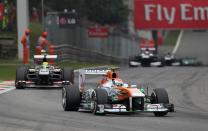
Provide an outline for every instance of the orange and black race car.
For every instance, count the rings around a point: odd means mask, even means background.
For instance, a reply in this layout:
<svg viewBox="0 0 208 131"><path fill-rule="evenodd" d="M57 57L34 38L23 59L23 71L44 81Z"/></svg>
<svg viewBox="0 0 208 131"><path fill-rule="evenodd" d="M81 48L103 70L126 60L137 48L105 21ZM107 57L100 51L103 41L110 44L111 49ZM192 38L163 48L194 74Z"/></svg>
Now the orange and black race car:
<svg viewBox="0 0 208 131"><path fill-rule="evenodd" d="M145 112L151 112L155 114L155 116L164 116L168 114L168 112L174 112L174 105L169 103L168 95L166 90L162 88L158 88L154 89L150 96L143 88L140 88L135 85L131 85L123 82L123 81L119 76L117 72L113 69L107 70L96 70L88 69L90 70L84 69L85 70L80 69L79 72L79 88L72 85L67 85L63 87L62 94L62 104L65 111L72 111L85 110L90 111L95 114L118 113L122 113ZM104 77L98 82L97 87L93 88L85 89L84 84L86 75L104 75Z"/></svg>

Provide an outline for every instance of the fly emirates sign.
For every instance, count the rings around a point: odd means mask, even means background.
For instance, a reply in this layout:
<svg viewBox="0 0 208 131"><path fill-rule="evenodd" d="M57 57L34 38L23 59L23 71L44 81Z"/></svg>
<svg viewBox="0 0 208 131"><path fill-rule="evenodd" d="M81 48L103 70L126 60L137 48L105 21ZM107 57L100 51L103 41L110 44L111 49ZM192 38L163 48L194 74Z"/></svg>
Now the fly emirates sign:
<svg viewBox="0 0 208 131"><path fill-rule="evenodd" d="M201 29L208 28L208 0L156 0L135 0L135 13L134 11L135 19L135 27L138 29L166 29L164 28L171 29L182 29L180 28L189 29Z"/></svg>

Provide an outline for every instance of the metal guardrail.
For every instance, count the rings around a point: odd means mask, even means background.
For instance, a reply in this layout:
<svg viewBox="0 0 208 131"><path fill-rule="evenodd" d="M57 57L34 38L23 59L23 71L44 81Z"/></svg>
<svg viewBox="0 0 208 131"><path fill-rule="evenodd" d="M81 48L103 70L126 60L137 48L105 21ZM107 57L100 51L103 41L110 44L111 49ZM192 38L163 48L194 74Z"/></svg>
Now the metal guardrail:
<svg viewBox="0 0 208 131"><path fill-rule="evenodd" d="M138 43L139 41L129 37L125 37L117 34L112 34L112 30L108 38L103 39L101 38L92 38L88 36L88 29L86 25L78 24L72 26L67 28L60 28L58 24L57 23L57 13L53 13L48 15L46 18L45 24L46 29L49 33L49 35L48 40L52 43L53 43L58 53L62 54L62 59L64 60L71 59L80 61L99 62L109 62L107 63L115 62L119 62L126 61L129 57L138 53L139 49Z"/></svg>
<svg viewBox="0 0 208 131"><path fill-rule="evenodd" d="M15 58L17 54L17 50L16 39L14 37L6 36L0 36L0 58Z"/></svg>
<svg viewBox="0 0 208 131"><path fill-rule="evenodd" d="M106 63L112 63L119 64L126 63L127 61L127 59L116 57L110 56L110 55L108 56L104 54L95 51L85 50L87 49L82 49L75 47L72 46L68 44L64 44L60 45L56 45L55 47L55 50L56 54L59 54L60 58L61 61L70 60L77 60L83 62L89 62Z"/></svg>

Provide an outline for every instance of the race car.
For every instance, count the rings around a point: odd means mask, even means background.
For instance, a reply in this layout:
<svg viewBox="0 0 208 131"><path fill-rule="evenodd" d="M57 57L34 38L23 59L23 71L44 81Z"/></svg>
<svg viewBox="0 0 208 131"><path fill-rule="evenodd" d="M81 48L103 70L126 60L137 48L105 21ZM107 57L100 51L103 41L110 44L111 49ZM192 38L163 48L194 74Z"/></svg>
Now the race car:
<svg viewBox="0 0 208 131"><path fill-rule="evenodd" d="M124 83L122 79L121 79L116 71L111 69L109 70L102 70L84 69L80 69L79 72L79 88L72 85L65 85L62 90L62 106L65 111L89 111L96 115L98 114L103 115L110 113L128 113L145 112L149 112L154 113L155 116L164 116L168 114L168 112L174 112L174 105L169 103L168 95L166 90L162 88L158 88L154 89L150 96L147 91L146 93L143 88L140 88L135 85L127 84L129 83ZM85 81L86 75L104 75L100 82L99 81L96 87L92 88L85 89Z"/></svg>
<svg viewBox="0 0 208 131"><path fill-rule="evenodd" d="M161 58L160 58L156 55L153 53L154 49L155 48L142 48L141 53L135 56L129 58L129 66L131 67L135 67L139 66L148 67L153 66L160 67L164 66L164 64Z"/></svg>
<svg viewBox="0 0 208 131"><path fill-rule="evenodd" d="M183 66L202 66L203 64L201 61L196 58L192 57L185 57L187 58L182 58L180 61L180 65Z"/></svg>
<svg viewBox="0 0 208 131"><path fill-rule="evenodd" d="M166 53L168 54L164 56L163 60L165 65L168 66L180 66L181 65L180 61L175 58L173 54L170 53Z"/></svg>
<svg viewBox="0 0 208 131"><path fill-rule="evenodd" d="M49 87L47 88L54 87L61 87L66 83L73 83L74 81L73 77L74 73L72 69L66 68L62 69L54 65L50 64L50 62L55 60L59 58L58 57L57 55L34 55L34 65L30 66L23 65L16 69L16 78L15 83L16 89L23 89L29 87Z"/></svg>

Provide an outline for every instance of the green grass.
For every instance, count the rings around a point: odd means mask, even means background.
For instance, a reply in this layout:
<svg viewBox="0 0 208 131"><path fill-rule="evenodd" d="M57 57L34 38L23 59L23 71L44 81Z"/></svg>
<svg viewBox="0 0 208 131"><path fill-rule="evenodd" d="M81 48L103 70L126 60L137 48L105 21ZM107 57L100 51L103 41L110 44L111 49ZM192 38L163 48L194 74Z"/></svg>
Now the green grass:
<svg viewBox="0 0 208 131"><path fill-rule="evenodd" d="M21 64L23 62L17 59L0 59L0 65L8 65L6 64L10 65L13 64L11 65L16 64Z"/></svg>
<svg viewBox="0 0 208 131"><path fill-rule="evenodd" d="M0 80L14 80L15 79L15 75L16 69L18 66L16 65L0 65L0 73L1 71L0 76Z"/></svg>
<svg viewBox="0 0 208 131"><path fill-rule="evenodd" d="M175 45L177 40L180 33L181 32L177 30L175 31L171 31L169 32L167 37L166 38L164 42L164 46L174 46Z"/></svg>

